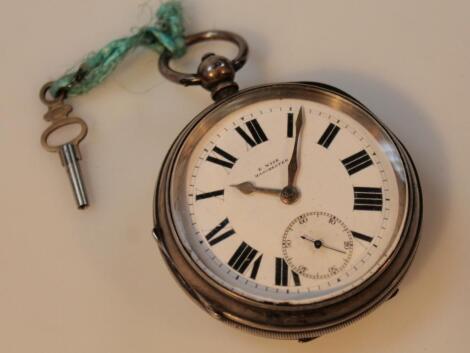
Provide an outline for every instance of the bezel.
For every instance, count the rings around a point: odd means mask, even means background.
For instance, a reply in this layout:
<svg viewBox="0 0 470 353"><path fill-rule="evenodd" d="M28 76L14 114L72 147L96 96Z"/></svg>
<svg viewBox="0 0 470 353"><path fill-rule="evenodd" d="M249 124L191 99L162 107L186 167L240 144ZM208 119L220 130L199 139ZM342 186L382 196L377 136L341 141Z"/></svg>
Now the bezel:
<svg viewBox="0 0 470 353"><path fill-rule="evenodd" d="M297 338L317 336L354 320L373 308L389 297L394 291L410 264L418 243L421 214L421 195L418 179L409 155L399 141L364 105L345 93L333 87L322 84L301 82L264 85L246 89L210 106L193 119L180 134L175 141L164 161L155 193L155 206L154 217L156 238L167 263L179 282L188 293L212 315L227 322L253 330L261 334L284 338ZM317 303L305 304L273 303L256 301L229 290L215 281L202 271L187 252L177 234L175 223L179 221L178 216L171 213L170 197L171 183L174 166L182 146L188 139L195 138L191 134L195 128L205 131L216 122L203 119L216 108L222 111L233 111L242 104L246 105L246 97L261 97L269 92L269 98L286 97L286 93L295 91L324 97L325 103L351 115L359 112L367 117L375 128L379 127L382 131L394 144L401 158L408 207L404 218L398 243L390 257L372 276L346 293ZM218 116L224 116L221 111Z"/></svg>

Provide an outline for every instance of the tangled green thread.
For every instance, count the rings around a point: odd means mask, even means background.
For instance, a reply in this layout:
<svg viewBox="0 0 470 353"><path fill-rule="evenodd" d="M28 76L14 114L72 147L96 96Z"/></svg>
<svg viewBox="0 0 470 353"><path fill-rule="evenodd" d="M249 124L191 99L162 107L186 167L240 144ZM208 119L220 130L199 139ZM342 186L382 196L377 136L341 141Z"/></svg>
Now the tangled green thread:
<svg viewBox="0 0 470 353"><path fill-rule="evenodd" d="M109 76L116 67L131 50L139 46L144 46L160 54L165 50L169 51L176 57L180 57L185 53L186 49L184 38L184 30L182 10L181 4L177 1L169 1L161 5L156 13L156 19L153 25L141 27L136 34L114 40L98 51L90 54L79 67L79 68L70 72L53 82L49 92L54 96L64 93L68 96L74 96L86 93L99 84Z"/></svg>

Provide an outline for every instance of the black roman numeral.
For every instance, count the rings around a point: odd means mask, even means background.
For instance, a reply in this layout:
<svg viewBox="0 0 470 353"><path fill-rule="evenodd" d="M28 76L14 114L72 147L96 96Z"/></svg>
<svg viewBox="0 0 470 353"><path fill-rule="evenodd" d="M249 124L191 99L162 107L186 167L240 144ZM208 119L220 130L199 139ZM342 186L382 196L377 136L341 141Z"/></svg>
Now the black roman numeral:
<svg viewBox="0 0 470 353"><path fill-rule="evenodd" d="M284 259L276 257L275 260L275 285L282 286L288 286L289 278L289 272L288 265ZM293 281L295 286L300 286L301 284L299 275L295 272L294 271L290 271L292 274Z"/></svg>
<svg viewBox="0 0 470 353"><path fill-rule="evenodd" d="M210 192L199 194L196 195L196 201L213 197L222 196L224 195L224 190L222 189L223 190L218 190Z"/></svg>
<svg viewBox="0 0 470 353"><path fill-rule="evenodd" d="M247 243L243 242L237 249L230 259L228 265L237 271L242 274L246 271L249 266L253 261L258 253L258 251L247 244ZM253 265L252 272L251 270L250 278L255 279L256 277L261 263L262 255L260 255L256 260Z"/></svg>
<svg viewBox="0 0 470 353"><path fill-rule="evenodd" d="M293 137L294 123L294 114L291 112L289 112L287 116L287 136L288 138L292 138Z"/></svg>
<svg viewBox="0 0 470 353"><path fill-rule="evenodd" d="M227 226L229 222L228 218L225 218L225 219L206 235L206 240L210 243L208 244L212 246L226 239L235 233L236 232L232 229L226 230L227 231L222 232L225 227ZM219 234L221 232L223 233Z"/></svg>
<svg viewBox="0 0 470 353"><path fill-rule="evenodd" d="M342 162L345 167L346 168L349 175L352 175L360 171L373 164L373 162L370 157L365 150L361 150L360 152L356 153L351 156L347 158L342 160Z"/></svg>
<svg viewBox="0 0 470 353"><path fill-rule="evenodd" d="M354 210L377 211L382 211L383 201L382 193L382 189L375 187L354 187Z"/></svg>
<svg viewBox="0 0 470 353"><path fill-rule="evenodd" d="M292 271L291 270L292 273L295 286L300 286L301 284L299 275L296 272Z"/></svg>
<svg viewBox="0 0 470 353"><path fill-rule="evenodd" d="M338 133L340 129L336 124L330 123L320 138L318 142L318 144L324 147L324 148L328 148Z"/></svg>
<svg viewBox="0 0 470 353"><path fill-rule="evenodd" d="M224 158L225 159L221 159L211 156L209 156L205 159L208 161L231 169L237 161L237 158L227 152L216 146L213 148L213 152Z"/></svg>
<svg viewBox="0 0 470 353"><path fill-rule="evenodd" d="M260 266L263 255L261 255L255 260L250 276L251 279L256 279L257 274Z"/></svg>
<svg viewBox="0 0 470 353"><path fill-rule="evenodd" d="M256 119L253 119L245 123L248 129L248 133L243 129L240 126L236 127L236 130L243 139L252 147L254 147L259 144L268 140L264 132Z"/></svg>
<svg viewBox="0 0 470 353"><path fill-rule="evenodd" d="M373 238L373 237L357 232L353 231L351 231L352 235L356 238L367 242L372 242Z"/></svg>
<svg viewBox="0 0 470 353"><path fill-rule="evenodd" d="M288 266L284 259L282 258L277 258L276 256L275 271L275 284L279 286L281 285L283 286L287 286L288 282Z"/></svg>

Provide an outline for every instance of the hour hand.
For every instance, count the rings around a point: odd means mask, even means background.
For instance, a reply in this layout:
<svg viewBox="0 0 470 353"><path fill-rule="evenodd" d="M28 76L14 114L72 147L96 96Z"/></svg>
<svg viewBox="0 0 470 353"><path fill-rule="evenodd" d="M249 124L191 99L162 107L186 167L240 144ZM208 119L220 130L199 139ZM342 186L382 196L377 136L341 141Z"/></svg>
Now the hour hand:
<svg viewBox="0 0 470 353"><path fill-rule="evenodd" d="M241 192L248 195L248 194L252 194L254 192L269 194L277 196L279 196L282 190L278 189L267 188L259 187L250 182L241 182L243 183L229 185L236 188Z"/></svg>

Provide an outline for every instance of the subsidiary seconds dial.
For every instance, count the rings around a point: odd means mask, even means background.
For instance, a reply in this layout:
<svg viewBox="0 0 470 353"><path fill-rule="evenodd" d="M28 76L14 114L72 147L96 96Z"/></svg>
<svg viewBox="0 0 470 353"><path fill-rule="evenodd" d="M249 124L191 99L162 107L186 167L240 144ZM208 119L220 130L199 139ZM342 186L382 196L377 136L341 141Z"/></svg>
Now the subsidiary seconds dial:
<svg viewBox="0 0 470 353"><path fill-rule="evenodd" d="M352 258L354 243L352 234L345 223L329 212L310 212L300 215L291 222L284 233L282 240L282 251L284 258L291 269L303 277L314 279L328 279L335 276L345 269Z"/></svg>

